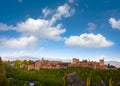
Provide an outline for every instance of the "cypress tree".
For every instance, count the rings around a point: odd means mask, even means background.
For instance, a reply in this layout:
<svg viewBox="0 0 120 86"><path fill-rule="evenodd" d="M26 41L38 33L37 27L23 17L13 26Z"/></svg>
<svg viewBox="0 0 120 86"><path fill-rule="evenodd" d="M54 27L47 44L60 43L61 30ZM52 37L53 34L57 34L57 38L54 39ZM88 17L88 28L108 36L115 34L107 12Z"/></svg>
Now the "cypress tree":
<svg viewBox="0 0 120 86"><path fill-rule="evenodd" d="M0 56L0 86L13 86L13 84L9 84L11 83L7 80L5 73L3 65L1 58Z"/></svg>
<svg viewBox="0 0 120 86"><path fill-rule="evenodd" d="M112 86L112 79L110 77L109 82L109 86Z"/></svg>
<svg viewBox="0 0 120 86"><path fill-rule="evenodd" d="M65 73L64 80L64 86L68 86L67 81L67 75Z"/></svg>
<svg viewBox="0 0 120 86"><path fill-rule="evenodd" d="M3 64L0 56L0 86L4 86L4 85L6 81L6 79L4 69Z"/></svg>
<svg viewBox="0 0 120 86"><path fill-rule="evenodd" d="M90 86L90 77L87 77L87 79L86 86Z"/></svg>

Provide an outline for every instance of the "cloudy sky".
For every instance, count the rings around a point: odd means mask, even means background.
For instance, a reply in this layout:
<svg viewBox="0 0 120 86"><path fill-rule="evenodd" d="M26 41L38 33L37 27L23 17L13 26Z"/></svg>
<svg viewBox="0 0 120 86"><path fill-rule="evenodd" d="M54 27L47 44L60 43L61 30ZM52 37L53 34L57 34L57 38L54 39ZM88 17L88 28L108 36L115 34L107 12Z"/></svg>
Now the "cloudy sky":
<svg viewBox="0 0 120 86"><path fill-rule="evenodd" d="M25 56L44 57L48 57L58 59L71 59L74 57L81 59L98 60L103 57L106 60L111 60L120 61L120 4L119 6L120 0L1 0L0 3L0 55L3 56Z"/></svg>

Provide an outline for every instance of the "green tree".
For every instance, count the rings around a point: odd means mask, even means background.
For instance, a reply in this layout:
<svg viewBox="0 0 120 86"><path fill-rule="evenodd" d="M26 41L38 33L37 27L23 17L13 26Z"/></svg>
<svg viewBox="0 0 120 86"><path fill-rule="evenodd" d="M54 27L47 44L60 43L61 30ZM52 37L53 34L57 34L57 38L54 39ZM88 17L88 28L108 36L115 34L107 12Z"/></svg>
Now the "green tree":
<svg viewBox="0 0 120 86"><path fill-rule="evenodd" d="M112 79L110 77L109 82L109 86L112 86Z"/></svg>
<svg viewBox="0 0 120 86"><path fill-rule="evenodd" d="M87 79L86 86L90 86L90 77L87 77Z"/></svg>
<svg viewBox="0 0 120 86"><path fill-rule="evenodd" d="M2 61L0 56L0 86L4 86L4 84L6 80L4 69Z"/></svg>
<svg viewBox="0 0 120 86"><path fill-rule="evenodd" d="M5 73L4 69L3 64L0 56L0 86L9 86L7 82L7 80L5 74Z"/></svg>
<svg viewBox="0 0 120 86"><path fill-rule="evenodd" d="M68 86L67 79L67 75L65 73L64 80L64 86Z"/></svg>

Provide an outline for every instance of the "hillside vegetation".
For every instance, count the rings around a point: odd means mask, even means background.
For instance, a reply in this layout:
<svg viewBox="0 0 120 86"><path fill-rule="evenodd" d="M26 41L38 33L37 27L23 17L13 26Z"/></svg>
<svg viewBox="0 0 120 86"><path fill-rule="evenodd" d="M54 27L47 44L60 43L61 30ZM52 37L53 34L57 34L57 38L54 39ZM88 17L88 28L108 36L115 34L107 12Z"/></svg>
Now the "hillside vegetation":
<svg viewBox="0 0 120 86"><path fill-rule="evenodd" d="M11 62L9 61L5 61L4 64L4 68L3 67L1 60L0 63L0 84L8 82L8 78L9 79L11 80L9 82L14 84L14 86L28 86L29 82L34 82L35 84L35 86L68 86L67 75L68 74L74 72L76 72L79 78L79 80L85 82L87 86L100 86L98 85L102 82L104 82L105 86L120 86L120 70L102 70L96 69L96 70L88 68L72 67L65 69L48 69L32 70L28 70L20 68L19 65L31 64L33 62L29 61L25 61L23 62L17 61L16 65L13 67L11 66ZM0 85L1 86L7 86L7 85ZM4 69L5 68L6 73L5 71L4 73ZM8 86L12 86L13 85L9 85Z"/></svg>

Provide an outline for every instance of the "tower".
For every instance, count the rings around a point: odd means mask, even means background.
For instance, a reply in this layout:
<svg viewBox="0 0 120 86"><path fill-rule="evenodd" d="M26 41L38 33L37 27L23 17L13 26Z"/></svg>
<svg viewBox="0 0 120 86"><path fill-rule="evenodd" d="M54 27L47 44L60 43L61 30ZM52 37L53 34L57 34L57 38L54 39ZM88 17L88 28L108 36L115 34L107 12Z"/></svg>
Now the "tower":
<svg viewBox="0 0 120 86"><path fill-rule="evenodd" d="M104 66L104 58L99 60L100 66Z"/></svg>
<svg viewBox="0 0 120 86"><path fill-rule="evenodd" d="M73 64L79 64L79 59L73 58Z"/></svg>

